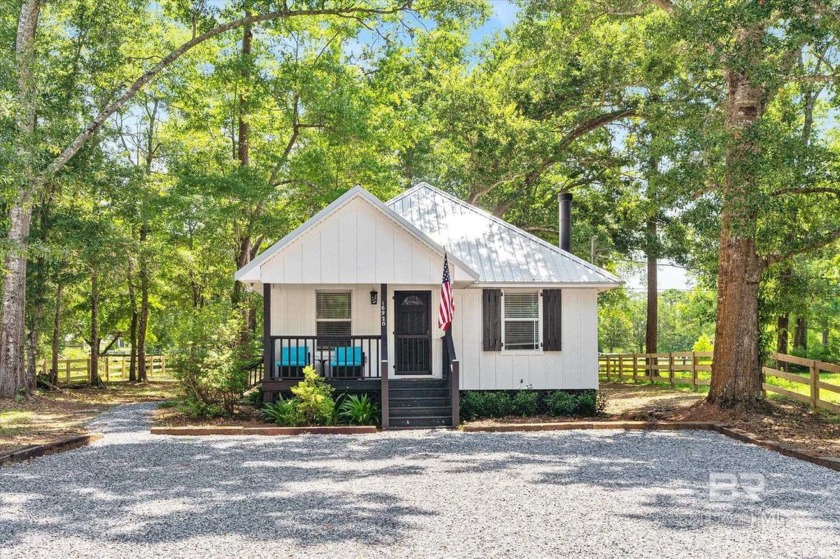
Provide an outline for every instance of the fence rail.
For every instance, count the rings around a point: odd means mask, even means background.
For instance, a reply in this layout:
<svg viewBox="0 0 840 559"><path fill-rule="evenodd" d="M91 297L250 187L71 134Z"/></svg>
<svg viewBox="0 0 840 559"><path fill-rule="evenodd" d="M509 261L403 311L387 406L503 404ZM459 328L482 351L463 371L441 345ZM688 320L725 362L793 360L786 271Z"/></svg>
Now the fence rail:
<svg viewBox="0 0 840 559"><path fill-rule="evenodd" d="M812 407L825 409L840 414L840 365L785 354L771 353L766 367L762 367L762 388L765 395L769 392L807 403ZM672 385L691 385L693 389L710 384L713 352L671 352L650 354L636 353L599 355L599 375L604 375L607 381L662 382Z"/></svg>
<svg viewBox="0 0 840 559"><path fill-rule="evenodd" d="M109 355L98 357L98 370L100 378L106 381L115 380L127 380L129 375L130 355ZM78 382L86 382L90 376L91 359L59 359L57 372L58 380L65 383ZM146 355L146 369L148 379L168 377L166 365L167 355ZM45 359L41 362L40 372L45 375L51 368L51 363L49 359Z"/></svg>

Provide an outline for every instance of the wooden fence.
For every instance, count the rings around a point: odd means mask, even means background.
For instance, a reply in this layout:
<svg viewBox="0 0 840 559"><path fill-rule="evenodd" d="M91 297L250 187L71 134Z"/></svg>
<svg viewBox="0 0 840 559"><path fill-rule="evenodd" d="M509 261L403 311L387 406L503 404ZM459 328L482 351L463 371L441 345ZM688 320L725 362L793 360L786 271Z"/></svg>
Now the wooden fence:
<svg viewBox="0 0 840 559"><path fill-rule="evenodd" d="M605 377L607 381L632 382L663 382L672 385L690 385L696 390L701 386L710 384L712 360L712 352L673 352L648 354L599 354L599 374ZM840 413L840 365L783 354L771 353L768 360L774 367L766 366L762 368L762 387L765 395L770 392L810 404L814 408L820 408Z"/></svg>
<svg viewBox="0 0 840 559"><path fill-rule="evenodd" d="M105 381L116 380L128 380L130 361L130 355L109 355L99 357L98 370L100 378ZM65 383L89 381L90 373L91 359L87 359L59 359L58 364L58 380ZM148 380L172 378L167 375L166 355L147 355L145 360ZM44 359L41 364L41 372L46 373L51 367L50 359Z"/></svg>
<svg viewBox="0 0 840 559"><path fill-rule="evenodd" d="M802 358L784 354L772 353L770 358L777 363L775 368L764 366L762 370L764 379L762 386L765 392L772 392L810 404L814 408L821 408L840 413L840 385L830 383L825 381L826 377L840 375L840 365ZM786 387L779 385L778 379L782 379L794 385ZM806 368L806 372L797 374L796 369ZM830 397L834 402L825 400ZM823 396L823 391L830 393Z"/></svg>

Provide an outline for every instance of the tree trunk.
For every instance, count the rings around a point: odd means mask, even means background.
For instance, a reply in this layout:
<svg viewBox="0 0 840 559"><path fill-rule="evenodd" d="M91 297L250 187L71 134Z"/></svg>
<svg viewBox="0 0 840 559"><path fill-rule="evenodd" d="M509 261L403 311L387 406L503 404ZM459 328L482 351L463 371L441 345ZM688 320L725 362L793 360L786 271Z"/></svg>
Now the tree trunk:
<svg viewBox="0 0 840 559"><path fill-rule="evenodd" d="M242 58L241 85L239 100L238 145L237 157L242 168L250 166L250 146L249 142L250 128L248 121L249 115L249 89L251 85L251 76L250 57L252 50L253 33L251 25L245 25L243 29L243 35L241 51ZM251 262L252 248L252 238L247 232L239 240L236 258L237 269L241 268ZM252 308L248 307L245 311L245 322L241 336L241 342L246 344L249 337L250 325L256 325L256 317ZM237 305L242 301L243 289L241 284L235 280L232 297L233 304Z"/></svg>
<svg viewBox="0 0 840 559"><path fill-rule="evenodd" d="M648 241L647 252L647 297L646 328L645 349L646 353L656 353L658 342L658 283L657 252L653 240L657 234L657 227L655 222L652 218L647 224Z"/></svg>
<svg viewBox="0 0 840 559"><path fill-rule="evenodd" d="M27 339L27 349L28 353L26 365L28 377L33 379L37 376L38 345L43 317L45 304L42 299L37 301L32 312Z"/></svg>
<svg viewBox="0 0 840 559"><path fill-rule="evenodd" d="M759 326L758 303L759 283L763 268L755 252L754 239L734 236L727 225L721 235L718 281L717 315L712 378L708 400L726 407L737 405L751 405L761 398L761 374L759 350Z"/></svg>
<svg viewBox="0 0 840 559"><path fill-rule="evenodd" d="M139 260L140 266L139 274L140 276L140 307L137 325L137 344L138 378L138 382L147 382L146 351L146 339L148 319L149 297L149 267L145 244L147 240L148 227L145 223L141 226L139 235L140 245L140 256Z"/></svg>
<svg viewBox="0 0 840 559"><path fill-rule="evenodd" d="M56 290L55 301L55 313L53 319L53 325L51 349L51 361L50 380L53 384L57 384L58 380L58 366L60 346L60 333L63 289L64 287L63 283L59 283Z"/></svg>
<svg viewBox="0 0 840 559"><path fill-rule="evenodd" d="M36 109L37 101L34 73L34 44L40 7L40 0L26 0L21 7L16 39L17 94L16 125L16 153L15 170L20 176L15 200L10 206L7 238L8 250L5 261L2 301L2 320L0 324L0 397L14 397L20 393L31 394L34 388L34 379L28 376L24 368L24 337L27 249L31 221L33 195L38 189L41 183L34 166Z"/></svg>
<svg viewBox="0 0 840 559"><path fill-rule="evenodd" d="M138 316L136 295L134 285L134 262L132 257L129 257L127 263L128 293L131 312L129 339L130 348L129 371L129 382L137 382L137 330Z"/></svg>
<svg viewBox="0 0 840 559"><path fill-rule="evenodd" d="M782 354L787 354L789 345L789 313L779 314L777 318L777 335L776 352ZM788 370L788 362L779 362L778 364L780 369L786 371Z"/></svg>
<svg viewBox="0 0 840 559"><path fill-rule="evenodd" d="M90 345L90 363L89 380L92 385L97 386L101 384L98 373L99 341L100 343L99 334L98 314L99 306L99 294L98 271L94 268L91 274L91 306Z"/></svg>
<svg viewBox="0 0 840 559"><path fill-rule="evenodd" d="M806 351L808 346L807 333L807 319L803 317L797 317L795 325L794 340L794 349Z"/></svg>
<svg viewBox="0 0 840 559"><path fill-rule="evenodd" d="M788 354L789 334L789 313L779 314L777 318L777 337L776 352L783 354Z"/></svg>
<svg viewBox="0 0 840 559"><path fill-rule="evenodd" d="M757 254L755 243L757 216L752 203L752 165L758 148L744 133L762 116L765 93L763 86L751 83L745 72L729 69L726 76L728 91L726 110L726 126L733 139L732 147L727 150L724 183L722 189L721 228L719 248L717 315L711 386L707 401L726 407L737 406L751 407L762 398L759 341L759 311L758 307L759 283L765 267L764 262ZM743 68L748 68L750 60L761 53L760 39L762 29L742 29L738 32L737 45L741 48Z"/></svg>

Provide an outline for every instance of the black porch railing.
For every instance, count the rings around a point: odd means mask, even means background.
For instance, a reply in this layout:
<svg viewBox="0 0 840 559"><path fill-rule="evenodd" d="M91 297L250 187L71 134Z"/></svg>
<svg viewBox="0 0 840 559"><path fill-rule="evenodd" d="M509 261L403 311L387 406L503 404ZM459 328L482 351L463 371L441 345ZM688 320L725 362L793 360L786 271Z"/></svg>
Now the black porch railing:
<svg viewBox="0 0 840 559"><path fill-rule="evenodd" d="M380 335L357 335L337 337L321 337L310 335L302 336L271 336L270 354L272 367L270 379L303 379L303 367L313 366L320 375L326 378L349 379L380 379Z"/></svg>

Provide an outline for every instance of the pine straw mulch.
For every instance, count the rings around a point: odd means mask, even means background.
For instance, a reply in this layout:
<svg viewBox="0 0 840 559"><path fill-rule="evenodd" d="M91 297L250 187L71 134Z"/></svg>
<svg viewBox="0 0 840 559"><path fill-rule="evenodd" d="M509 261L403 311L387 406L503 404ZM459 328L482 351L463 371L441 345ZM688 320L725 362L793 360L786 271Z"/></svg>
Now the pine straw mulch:
<svg viewBox="0 0 840 559"><path fill-rule="evenodd" d="M263 427L273 425L262 418L260 410L248 405L237 405L234 414L230 417L203 418L191 416L177 407L167 407L156 409L153 418L153 427L177 427L188 426L192 427L219 426L230 426Z"/></svg>
<svg viewBox="0 0 840 559"><path fill-rule="evenodd" d="M14 399L0 399L0 454L12 451L27 446L53 442L69 436L85 433L85 425L100 413L115 405L129 403L166 400L176 396L178 389L177 383L170 381L158 381L140 384L122 381L107 383L104 389L87 386L63 387L61 391L38 391L32 397L18 401Z"/></svg>
<svg viewBox="0 0 840 559"><path fill-rule="evenodd" d="M807 449L823 456L840 457L840 416L822 411L813 411L805 404L781 398L772 398L759 410L724 409L708 404L703 400L704 394L662 386L602 383L600 389L608 394L605 412L594 418L583 418L587 421L633 420L654 421L662 420L681 421L699 421L721 423L750 432L762 438ZM560 418L548 416L531 417L511 417L474 421L470 425L490 425L574 421L582 418Z"/></svg>

